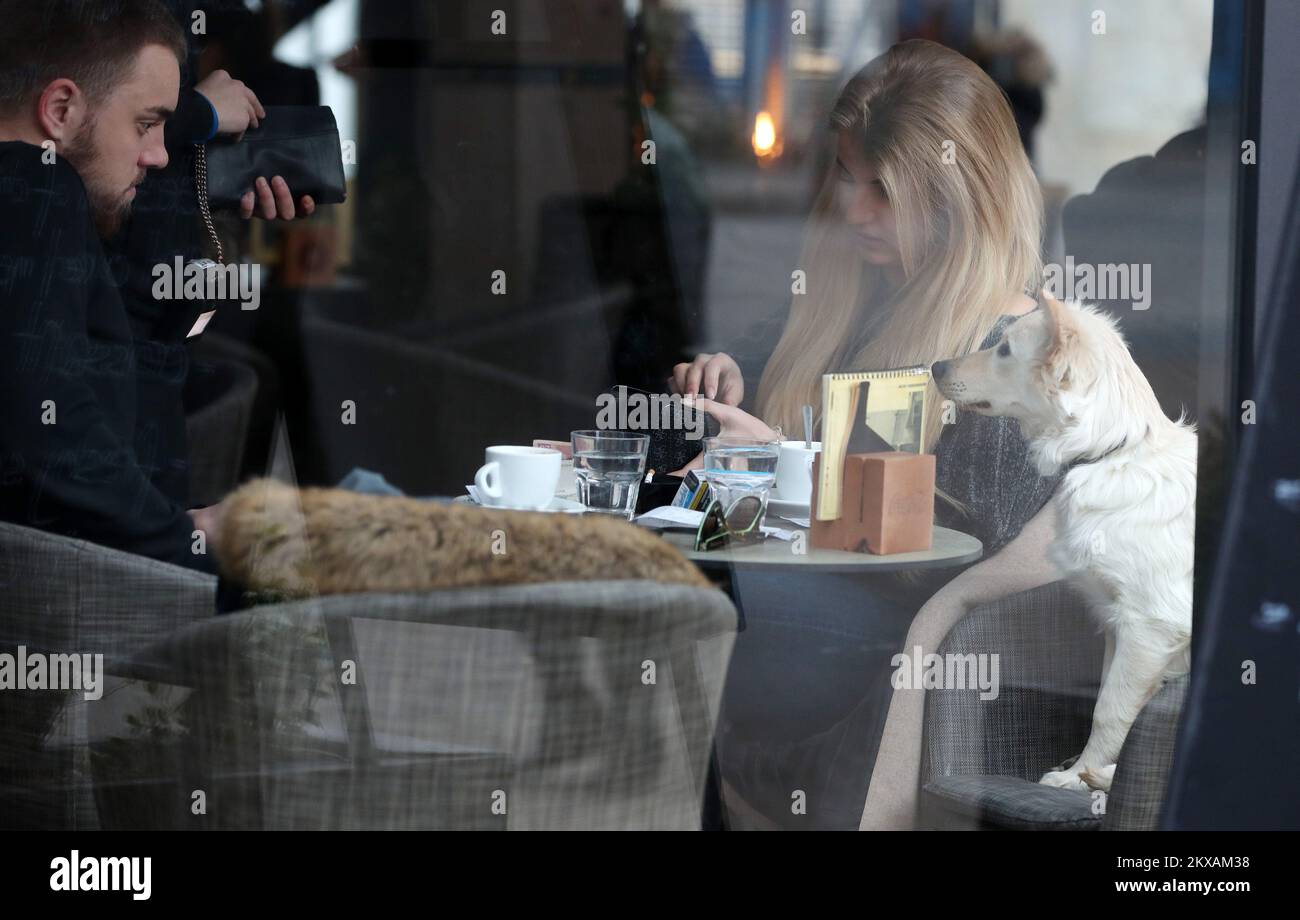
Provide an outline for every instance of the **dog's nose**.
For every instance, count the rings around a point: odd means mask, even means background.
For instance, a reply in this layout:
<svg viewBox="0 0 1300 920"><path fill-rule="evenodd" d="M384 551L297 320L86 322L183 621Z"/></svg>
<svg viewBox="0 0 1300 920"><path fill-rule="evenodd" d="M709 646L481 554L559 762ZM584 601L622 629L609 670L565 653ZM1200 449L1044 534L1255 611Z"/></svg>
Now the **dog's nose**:
<svg viewBox="0 0 1300 920"><path fill-rule="evenodd" d="M948 361L940 361L932 364L931 371L933 378L937 381L942 379L948 371Z"/></svg>

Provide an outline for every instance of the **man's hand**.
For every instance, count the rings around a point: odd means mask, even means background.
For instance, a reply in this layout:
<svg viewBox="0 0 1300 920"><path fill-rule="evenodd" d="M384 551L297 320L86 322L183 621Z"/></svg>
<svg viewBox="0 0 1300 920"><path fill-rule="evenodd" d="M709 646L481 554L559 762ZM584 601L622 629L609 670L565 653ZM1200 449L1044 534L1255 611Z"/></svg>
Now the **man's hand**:
<svg viewBox="0 0 1300 920"><path fill-rule="evenodd" d="M194 88L211 102L217 113L219 134L241 136L248 128L257 128L267 114L255 93L241 81L234 79L226 70L215 70ZM255 182L255 189L246 193L240 200L240 216L246 220L256 214L266 219L293 220L301 211L301 216L310 216L315 210L314 200L309 196L303 196L296 206L291 192L283 178L276 176L269 181L263 176Z"/></svg>
<svg viewBox="0 0 1300 920"><path fill-rule="evenodd" d="M194 522L195 528L204 532L208 550L216 551L221 542L224 510L222 503L188 511Z"/></svg>
<svg viewBox="0 0 1300 920"><path fill-rule="evenodd" d="M211 103L216 111L218 120L217 130L219 134L242 135L249 127L256 128L266 116L265 110L255 94L241 81L234 79L226 70L216 70L196 85L195 89Z"/></svg>
<svg viewBox="0 0 1300 920"><path fill-rule="evenodd" d="M281 176L276 176L268 183L265 177L259 177L255 183L255 191L246 192L240 202L240 213L242 218L247 219L253 216L255 207L259 216L269 220L279 218L286 221L293 220L300 210L303 217L311 216L315 209L315 203L311 196L302 196L296 210L292 194L285 180Z"/></svg>

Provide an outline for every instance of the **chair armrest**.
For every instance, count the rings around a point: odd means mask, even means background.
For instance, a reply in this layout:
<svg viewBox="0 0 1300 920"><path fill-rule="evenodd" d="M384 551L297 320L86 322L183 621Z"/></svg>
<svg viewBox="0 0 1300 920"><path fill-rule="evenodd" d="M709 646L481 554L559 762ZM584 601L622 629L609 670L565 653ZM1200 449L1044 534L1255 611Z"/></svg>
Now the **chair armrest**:
<svg viewBox="0 0 1300 920"><path fill-rule="evenodd" d="M132 655L181 627L215 615L216 578L156 560L9 523L0 523L0 592L4 599L4 616L0 618L0 647L23 646L48 653L103 655L107 667L116 658ZM0 827L95 830L100 822L89 779L91 737L113 721L112 707L93 710L77 696L36 691L0 694Z"/></svg>
<svg viewBox="0 0 1300 920"><path fill-rule="evenodd" d="M1187 675L1167 682L1142 710L1125 740L1120 753L1102 825L1103 830L1157 830L1175 750L1180 719L1190 680Z"/></svg>
<svg viewBox="0 0 1300 920"><path fill-rule="evenodd" d="M1035 780L1062 760L1079 752L1088 734L1104 653L1104 640L1079 599L1065 583L1059 581L976 607L953 628L938 650L941 656L991 656L986 666L997 667L997 698L982 700L979 688L931 690L927 693L921 785L938 776L988 774Z"/></svg>
<svg viewBox="0 0 1300 920"><path fill-rule="evenodd" d="M215 615L216 577L88 542L0 522L0 588L5 593L5 617L0 620L0 642L54 652L103 653L106 658L132 654L182 626Z"/></svg>

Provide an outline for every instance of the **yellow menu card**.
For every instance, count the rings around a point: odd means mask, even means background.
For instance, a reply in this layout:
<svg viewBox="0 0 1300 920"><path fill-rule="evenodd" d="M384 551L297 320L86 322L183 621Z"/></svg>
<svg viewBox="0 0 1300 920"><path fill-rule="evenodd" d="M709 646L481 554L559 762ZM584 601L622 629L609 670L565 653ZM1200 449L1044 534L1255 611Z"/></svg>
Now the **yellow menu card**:
<svg viewBox="0 0 1300 920"><path fill-rule="evenodd" d="M823 375L821 436L822 452L815 515L818 520L834 520L840 517L845 456L850 453L889 451L921 453L925 419L925 394L930 378L928 367L917 366L886 370Z"/></svg>

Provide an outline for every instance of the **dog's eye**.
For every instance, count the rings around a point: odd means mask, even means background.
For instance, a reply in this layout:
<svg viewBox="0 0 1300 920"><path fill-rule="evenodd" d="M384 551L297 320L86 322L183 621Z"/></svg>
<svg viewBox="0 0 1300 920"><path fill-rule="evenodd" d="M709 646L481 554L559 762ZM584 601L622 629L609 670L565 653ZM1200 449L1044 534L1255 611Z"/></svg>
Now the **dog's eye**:
<svg viewBox="0 0 1300 920"><path fill-rule="evenodd" d="M1010 354L1010 344L1004 341L999 347L997 351L998 356L1003 357L1008 357Z"/></svg>

